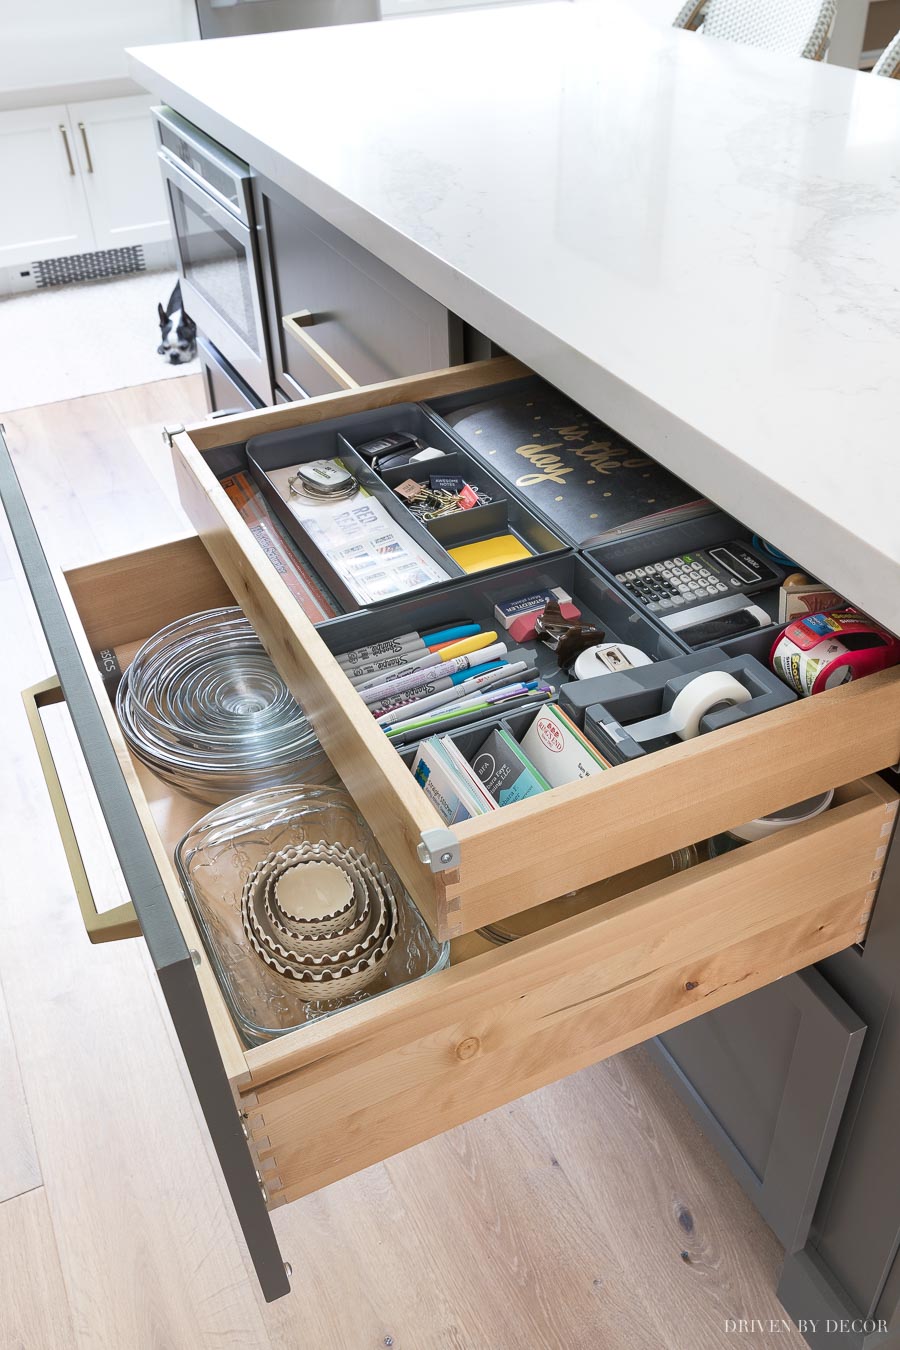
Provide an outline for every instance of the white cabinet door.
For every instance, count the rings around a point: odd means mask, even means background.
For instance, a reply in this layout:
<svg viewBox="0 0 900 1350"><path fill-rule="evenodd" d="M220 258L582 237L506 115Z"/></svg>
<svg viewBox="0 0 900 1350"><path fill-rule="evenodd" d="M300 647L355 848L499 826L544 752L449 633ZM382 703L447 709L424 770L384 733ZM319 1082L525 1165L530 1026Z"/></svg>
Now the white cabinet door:
<svg viewBox="0 0 900 1350"><path fill-rule="evenodd" d="M92 229L67 110L61 105L0 113L0 182L4 184L3 205L0 215L0 268L89 251L94 247Z"/></svg>
<svg viewBox="0 0 900 1350"><path fill-rule="evenodd" d="M94 249L105 249L163 240L170 237L170 228L156 152L156 145L150 108L151 100L145 95L101 100L68 105L76 153L85 185L94 234Z"/></svg>

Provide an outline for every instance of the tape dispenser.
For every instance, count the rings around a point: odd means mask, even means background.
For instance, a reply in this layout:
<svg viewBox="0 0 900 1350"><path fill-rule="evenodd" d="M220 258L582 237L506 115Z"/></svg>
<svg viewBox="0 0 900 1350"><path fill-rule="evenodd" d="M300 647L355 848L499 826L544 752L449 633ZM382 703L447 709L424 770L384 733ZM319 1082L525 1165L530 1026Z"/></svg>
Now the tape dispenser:
<svg viewBox="0 0 900 1350"><path fill-rule="evenodd" d="M793 702L797 696L757 659L746 655L728 656L719 649L710 649L701 654L661 661L653 665L602 678L602 699L572 710L570 691L581 691L589 682L564 686L559 697L564 710L579 719L587 735L612 762L626 762L668 745L675 744Z"/></svg>

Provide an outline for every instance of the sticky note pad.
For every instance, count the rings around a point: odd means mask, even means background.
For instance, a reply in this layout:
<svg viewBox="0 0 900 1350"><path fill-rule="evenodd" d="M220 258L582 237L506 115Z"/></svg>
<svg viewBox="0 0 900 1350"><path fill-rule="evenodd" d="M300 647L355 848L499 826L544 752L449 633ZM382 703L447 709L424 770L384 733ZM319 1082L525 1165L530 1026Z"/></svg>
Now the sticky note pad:
<svg viewBox="0 0 900 1350"><path fill-rule="evenodd" d="M502 534L470 544L461 545L448 550L449 554L466 573L473 573L529 558L533 556L530 550L514 536L510 534Z"/></svg>

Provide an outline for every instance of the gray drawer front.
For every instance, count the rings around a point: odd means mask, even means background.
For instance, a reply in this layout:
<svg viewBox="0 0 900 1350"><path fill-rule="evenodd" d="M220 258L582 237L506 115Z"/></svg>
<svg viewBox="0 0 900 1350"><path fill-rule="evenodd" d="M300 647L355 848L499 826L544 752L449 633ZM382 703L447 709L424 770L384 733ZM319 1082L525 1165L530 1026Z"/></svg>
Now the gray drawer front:
<svg viewBox="0 0 900 1350"><path fill-rule="evenodd" d="M198 339L198 354L203 370L209 412L224 416L230 413L256 410L265 406L236 373L227 369L221 356L202 337Z"/></svg>
<svg viewBox="0 0 900 1350"><path fill-rule="evenodd" d="M797 1251L805 1242L865 1034L865 1025L813 967L748 995L656 1039L654 1050L703 1131L709 1136L788 1252Z"/></svg>
<svg viewBox="0 0 900 1350"><path fill-rule="evenodd" d="M199 986L193 964L116 757L3 438L0 435L0 495L84 757L206 1121L265 1298L270 1301L289 1292L289 1282Z"/></svg>
<svg viewBox="0 0 900 1350"><path fill-rule="evenodd" d="M358 384L368 384L448 366L461 359L461 326L446 309L276 186L259 177L253 180L275 383L294 397L329 393L340 387L282 326L282 316L308 309L316 318L308 333Z"/></svg>

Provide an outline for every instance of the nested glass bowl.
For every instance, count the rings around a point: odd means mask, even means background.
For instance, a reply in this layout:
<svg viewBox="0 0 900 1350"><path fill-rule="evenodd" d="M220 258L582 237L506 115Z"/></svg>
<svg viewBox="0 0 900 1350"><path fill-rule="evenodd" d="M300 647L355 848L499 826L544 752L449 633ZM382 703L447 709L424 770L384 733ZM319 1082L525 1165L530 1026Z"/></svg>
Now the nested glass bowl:
<svg viewBox="0 0 900 1350"><path fill-rule="evenodd" d="M247 791L264 789L298 781L321 784L334 780L333 770L312 729L242 611L234 606L191 614L163 628L144 643L124 673L116 694L116 712L130 750L158 776L193 798L207 802L225 802Z"/></svg>
<svg viewBox="0 0 900 1350"><path fill-rule="evenodd" d="M321 786L291 785L245 795L212 810L192 827L175 849L175 861L206 950L238 1030L247 1044L255 1046L441 969L449 963L449 943L438 943L345 790ZM355 848L386 876L397 902L398 938L375 981L357 993L309 1002L299 996L291 981L268 967L251 948L242 928L241 895L246 878L261 859L291 844L317 843L323 840Z"/></svg>

